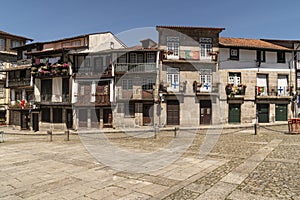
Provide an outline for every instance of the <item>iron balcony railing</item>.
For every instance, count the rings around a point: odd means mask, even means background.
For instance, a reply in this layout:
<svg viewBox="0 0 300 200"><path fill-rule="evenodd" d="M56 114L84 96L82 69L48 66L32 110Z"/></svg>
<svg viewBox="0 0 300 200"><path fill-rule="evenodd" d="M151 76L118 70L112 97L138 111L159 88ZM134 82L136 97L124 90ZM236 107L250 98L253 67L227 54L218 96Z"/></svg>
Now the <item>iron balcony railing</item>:
<svg viewBox="0 0 300 200"><path fill-rule="evenodd" d="M290 96L290 87L288 86L255 86L255 92L256 96Z"/></svg>

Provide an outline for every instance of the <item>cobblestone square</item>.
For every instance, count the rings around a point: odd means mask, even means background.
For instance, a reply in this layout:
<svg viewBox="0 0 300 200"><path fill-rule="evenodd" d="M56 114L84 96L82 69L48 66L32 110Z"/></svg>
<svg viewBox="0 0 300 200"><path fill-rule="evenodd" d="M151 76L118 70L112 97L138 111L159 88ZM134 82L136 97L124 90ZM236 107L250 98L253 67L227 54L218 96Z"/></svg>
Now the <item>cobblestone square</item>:
<svg viewBox="0 0 300 200"><path fill-rule="evenodd" d="M253 129L247 128L223 129L221 134L216 144L207 156L203 158L199 158L199 150L205 138L205 130L198 130L193 142L178 160L158 170L144 173L136 173L117 170L105 165L97 160L89 153L77 134L70 134L70 141L65 141L63 135L53 135L53 141L49 142L47 134L33 135L29 133L15 133L5 130L4 143L0 143L0 155L1 159L0 166L0 199L7 199L151 199L228 199L232 200L239 199L264 199L268 200L275 199L300 199L300 171L299 167L300 155L300 135L288 135L283 133L287 128L286 124L281 126L260 127L257 135L253 135ZM172 140L172 133L166 132L160 132L156 138L137 138L118 132L106 134L110 141L115 144L133 150L142 150L146 152L151 152L163 147ZM186 132L182 130L178 133L182 136Z"/></svg>

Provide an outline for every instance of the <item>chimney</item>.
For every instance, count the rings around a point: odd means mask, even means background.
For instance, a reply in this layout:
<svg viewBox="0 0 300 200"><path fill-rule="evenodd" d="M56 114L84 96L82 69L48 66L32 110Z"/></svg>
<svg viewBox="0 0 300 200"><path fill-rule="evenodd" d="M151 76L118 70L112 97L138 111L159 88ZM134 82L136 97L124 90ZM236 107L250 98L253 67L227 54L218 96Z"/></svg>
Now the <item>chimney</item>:
<svg viewBox="0 0 300 200"><path fill-rule="evenodd" d="M151 48L156 46L158 44L151 39L149 38L147 39L141 40L140 42L142 43L142 47L145 48Z"/></svg>

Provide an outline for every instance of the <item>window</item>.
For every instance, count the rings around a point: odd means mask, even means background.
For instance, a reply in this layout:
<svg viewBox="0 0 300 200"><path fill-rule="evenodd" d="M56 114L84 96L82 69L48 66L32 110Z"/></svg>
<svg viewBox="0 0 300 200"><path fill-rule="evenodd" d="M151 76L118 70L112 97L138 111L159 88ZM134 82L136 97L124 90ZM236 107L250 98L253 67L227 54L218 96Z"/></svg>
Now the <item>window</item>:
<svg viewBox="0 0 300 200"><path fill-rule="evenodd" d="M21 46L21 42L19 41L12 40L11 42L11 46L12 48Z"/></svg>
<svg viewBox="0 0 300 200"><path fill-rule="evenodd" d="M171 57L171 56L179 58L179 37L167 37L167 46L168 56Z"/></svg>
<svg viewBox="0 0 300 200"><path fill-rule="evenodd" d="M135 53L130 53L130 63L137 63L137 54Z"/></svg>
<svg viewBox="0 0 300 200"><path fill-rule="evenodd" d="M134 117L135 115L135 104L132 102L128 102L124 103L124 113L125 117Z"/></svg>
<svg viewBox="0 0 300 200"><path fill-rule="evenodd" d="M180 84L179 83L179 69L175 68L168 68L167 71L167 82L169 86L168 85L168 90L173 91L179 91Z"/></svg>
<svg viewBox="0 0 300 200"><path fill-rule="evenodd" d="M0 38L0 49L1 51L5 51L6 49L6 40L2 38Z"/></svg>
<svg viewBox="0 0 300 200"><path fill-rule="evenodd" d="M146 54L147 58L147 63L154 63L155 61L155 54L152 52Z"/></svg>
<svg viewBox="0 0 300 200"><path fill-rule="evenodd" d="M241 73L230 72L229 74L228 81L229 84L237 85L241 83Z"/></svg>
<svg viewBox="0 0 300 200"><path fill-rule="evenodd" d="M90 59L92 58L88 57L85 57L84 62L84 66L86 67L90 67Z"/></svg>
<svg viewBox="0 0 300 200"><path fill-rule="evenodd" d="M150 78L146 79L143 79L143 83L142 88L144 90L152 90L153 89L153 85L155 85L155 80Z"/></svg>
<svg viewBox="0 0 300 200"><path fill-rule="evenodd" d="M144 62L144 58L143 54L137 54L137 63L143 63Z"/></svg>
<svg viewBox="0 0 300 200"><path fill-rule="evenodd" d="M209 60L211 59L211 55L210 54L212 51L212 39L210 38L200 38L200 59L204 59Z"/></svg>
<svg viewBox="0 0 300 200"><path fill-rule="evenodd" d="M52 79L43 79L45 80L41 80L41 93L42 101L51 101L52 95Z"/></svg>
<svg viewBox="0 0 300 200"><path fill-rule="evenodd" d="M0 99L3 99L5 96L4 88L2 87L0 87Z"/></svg>
<svg viewBox="0 0 300 200"><path fill-rule="evenodd" d="M94 68L96 72L98 72L102 73L103 71L103 58L101 57L96 57L94 60Z"/></svg>
<svg viewBox="0 0 300 200"><path fill-rule="evenodd" d="M75 68L74 67L74 72L78 72L80 68L84 61L84 56L75 56L74 60L74 64Z"/></svg>
<svg viewBox="0 0 300 200"><path fill-rule="evenodd" d="M258 50L257 53L257 61L260 62L265 62L265 51Z"/></svg>
<svg viewBox="0 0 300 200"><path fill-rule="evenodd" d="M125 53L123 54L119 54L118 59L117 57L117 62L120 63L127 63L127 58L126 60L127 57Z"/></svg>
<svg viewBox="0 0 300 200"><path fill-rule="evenodd" d="M122 80L122 89L125 90L132 90L133 88L133 80Z"/></svg>
<svg viewBox="0 0 300 200"><path fill-rule="evenodd" d="M231 48L230 51L230 59L233 60L239 60L239 49L235 48Z"/></svg>
<svg viewBox="0 0 300 200"><path fill-rule="evenodd" d="M285 57L285 52L283 51L278 51L277 54L277 63L285 63L286 62Z"/></svg>
<svg viewBox="0 0 300 200"><path fill-rule="evenodd" d="M202 83L202 87L200 89L201 92L209 92L211 91L212 83L212 74L211 70L207 69L209 70L201 70L200 81Z"/></svg>

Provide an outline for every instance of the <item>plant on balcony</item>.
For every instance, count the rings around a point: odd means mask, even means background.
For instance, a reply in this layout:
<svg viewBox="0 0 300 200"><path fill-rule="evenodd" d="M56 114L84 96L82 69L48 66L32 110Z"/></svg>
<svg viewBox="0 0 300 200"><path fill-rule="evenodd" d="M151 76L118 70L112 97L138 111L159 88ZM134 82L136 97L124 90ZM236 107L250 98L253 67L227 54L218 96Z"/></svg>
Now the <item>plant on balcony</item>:
<svg viewBox="0 0 300 200"><path fill-rule="evenodd" d="M242 84L235 85L230 83L228 84L227 84L225 88L226 94L227 95L245 95L245 93L246 85Z"/></svg>

